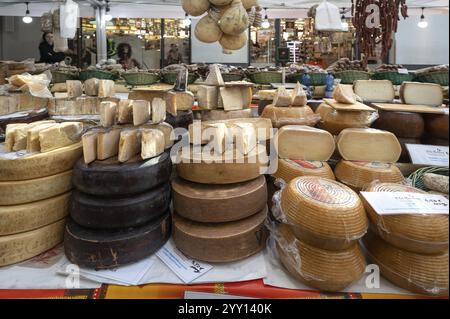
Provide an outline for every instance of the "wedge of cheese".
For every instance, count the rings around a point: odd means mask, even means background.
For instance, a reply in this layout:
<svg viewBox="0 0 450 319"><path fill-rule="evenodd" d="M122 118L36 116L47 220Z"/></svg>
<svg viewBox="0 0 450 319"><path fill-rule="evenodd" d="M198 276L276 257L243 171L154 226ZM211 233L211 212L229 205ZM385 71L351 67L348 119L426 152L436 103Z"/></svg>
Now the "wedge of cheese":
<svg viewBox="0 0 450 319"><path fill-rule="evenodd" d="M246 106L244 101L242 88L237 86L233 86L235 87L221 87L220 90L220 95L222 103L223 109L226 111L241 110Z"/></svg>
<svg viewBox="0 0 450 319"><path fill-rule="evenodd" d="M103 132L98 132L97 143L97 160L104 160L117 155L119 151L119 145L121 129L119 128L111 128Z"/></svg>
<svg viewBox="0 0 450 319"><path fill-rule="evenodd" d="M354 104L357 102L355 94L351 85L338 84L335 88L333 92L333 97L337 102L347 104Z"/></svg>
<svg viewBox="0 0 450 319"><path fill-rule="evenodd" d="M165 146L164 134L160 130L148 129L141 129L141 156L143 160L155 157L163 153Z"/></svg>
<svg viewBox="0 0 450 319"><path fill-rule="evenodd" d="M5 137L5 150L8 152L12 152L14 147L16 131L24 128L29 124L24 123L21 123L17 124L9 124L6 126Z"/></svg>
<svg viewBox="0 0 450 319"><path fill-rule="evenodd" d="M113 102L107 101L105 101L100 103L100 125L104 127L110 127L114 125L115 124L117 109L117 104Z"/></svg>
<svg viewBox="0 0 450 319"><path fill-rule="evenodd" d="M443 91L441 86L437 84L429 83L403 82L400 89L400 97L403 103L408 104L420 105L437 106L441 106L443 103Z"/></svg>
<svg viewBox="0 0 450 319"><path fill-rule="evenodd" d="M25 150L27 146L27 141L28 131L33 128L42 124L55 123L57 123L53 120L46 120L44 121L39 121L31 123L23 127L21 127L16 130L15 129L14 138L14 142L13 151Z"/></svg>
<svg viewBox="0 0 450 319"><path fill-rule="evenodd" d="M140 130L136 129L130 130L122 130L120 134L118 157L119 162L125 162L129 160L141 152L141 134Z"/></svg>
<svg viewBox="0 0 450 319"><path fill-rule="evenodd" d="M120 124L132 124L133 122L133 111L132 100L120 100L119 102L117 116L117 122Z"/></svg>
<svg viewBox="0 0 450 319"><path fill-rule="evenodd" d="M218 100L219 88L215 86L201 85L198 86L197 96L198 104L199 108L206 110L216 109L217 108Z"/></svg>
<svg viewBox="0 0 450 319"><path fill-rule="evenodd" d="M58 125L55 123L45 123L47 124L42 124L32 128L32 129L28 130L27 135L27 146L26 148L28 153L36 152L40 152L41 148L39 137L39 133L45 129L52 127L54 125Z"/></svg>
<svg viewBox="0 0 450 319"><path fill-rule="evenodd" d="M273 104L276 107L287 107L292 105L292 99L293 95L290 95L286 89L285 87L279 87L277 90L277 92L274 99Z"/></svg>
<svg viewBox="0 0 450 319"><path fill-rule="evenodd" d="M89 79L84 82L84 86L85 94L89 96L98 96L99 94L99 79L95 78L90 78L92 79Z"/></svg>
<svg viewBox="0 0 450 319"><path fill-rule="evenodd" d="M97 158L97 141L100 130L93 130L87 132L82 135L83 154L84 162L87 164L94 162Z"/></svg>
<svg viewBox="0 0 450 319"><path fill-rule="evenodd" d="M173 127L169 124L165 122L161 122L163 123L155 124L145 124L140 127L142 128L153 129L161 131L164 135L165 145L165 149L172 147L174 143L175 137L173 133Z"/></svg>
<svg viewBox="0 0 450 319"><path fill-rule="evenodd" d="M50 127L39 132L39 140L41 148L41 153L47 152L73 144L80 141L83 128L83 124L80 122L65 122Z"/></svg>
<svg viewBox="0 0 450 319"><path fill-rule="evenodd" d="M187 110L191 110L194 104L195 100L194 94L189 91L180 92L174 91L168 91L165 96L167 111L174 116L178 115L177 114L177 110L183 111Z"/></svg>
<svg viewBox="0 0 450 319"><path fill-rule="evenodd" d="M143 124L147 122L151 119L151 107L150 102L143 100L134 100L132 103L133 120L133 124L136 126Z"/></svg>
<svg viewBox="0 0 450 319"><path fill-rule="evenodd" d="M357 80L354 84L354 92L357 96L361 98L363 102L371 102L388 103L392 102L395 98L395 91L392 82L388 80Z"/></svg>
<svg viewBox="0 0 450 319"><path fill-rule="evenodd" d="M79 97L83 95L83 86L80 80L67 80L66 83L67 90L67 94L68 98L74 98Z"/></svg>
<svg viewBox="0 0 450 319"><path fill-rule="evenodd" d="M110 80L99 80L98 97L103 98L114 97L115 95L115 85L114 81Z"/></svg>
<svg viewBox="0 0 450 319"><path fill-rule="evenodd" d="M255 125L251 123L247 123L241 122L243 123L238 123L230 124L230 128L233 138L233 142L237 151L244 155L248 154L256 147L257 143L257 133Z"/></svg>
<svg viewBox="0 0 450 319"><path fill-rule="evenodd" d="M302 86L298 81L294 89L291 94L292 106L306 106L307 104L307 96Z"/></svg>
<svg viewBox="0 0 450 319"><path fill-rule="evenodd" d="M225 83L221 74L219 66L216 64L212 64L209 69L209 73L206 79L205 83L209 85L216 86L223 86Z"/></svg>
<svg viewBox="0 0 450 319"><path fill-rule="evenodd" d="M151 119L152 123L160 123L165 121L166 117L166 103L164 99L160 98L154 98L152 102L151 103Z"/></svg>

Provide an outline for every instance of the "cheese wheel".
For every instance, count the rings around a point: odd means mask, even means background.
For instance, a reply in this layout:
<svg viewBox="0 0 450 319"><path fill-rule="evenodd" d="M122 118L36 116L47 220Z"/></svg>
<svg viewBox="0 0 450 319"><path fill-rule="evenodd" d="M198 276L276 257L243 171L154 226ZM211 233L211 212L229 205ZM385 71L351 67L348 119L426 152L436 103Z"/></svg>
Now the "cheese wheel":
<svg viewBox="0 0 450 319"><path fill-rule="evenodd" d="M442 88L439 84L429 83L407 82L403 82L400 88L400 98L404 104L422 105L435 106L441 106L443 102L443 92Z"/></svg>
<svg viewBox="0 0 450 319"><path fill-rule="evenodd" d="M436 138L449 140L449 115L447 114L441 114L437 115L433 114L426 114L425 117L425 124L426 132Z"/></svg>
<svg viewBox="0 0 450 319"><path fill-rule="evenodd" d="M416 113L405 112L385 111L378 111L379 117L374 123L372 127L382 130L388 131L392 133L399 138L420 138L423 134L425 130L425 125L424 120L422 114Z"/></svg>
<svg viewBox="0 0 450 319"><path fill-rule="evenodd" d="M191 258L208 262L230 262L244 259L259 252L264 249L267 237L267 230L264 224L268 211L266 206L262 211L242 220L224 223L200 223L188 220L178 215L174 215L173 226L173 239L178 249Z"/></svg>
<svg viewBox="0 0 450 319"><path fill-rule="evenodd" d="M30 231L7 236L0 236L0 266L5 266L24 261L40 254L54 247L63 241L65 219L61 219L61 220L40 228Z"/></svg>
<svg viewBox="0 0 450 319"><path fill-rule="evenodd" d="M395 91L392 82L388 80L357 80L354 84L354 90L355 94L359 97L365 102L371 102L388 103L392 102L395 98Z"/></svg>
<svg viewBox="0 0 450 319"><path fill-rule="evenodd" d="M394 164L377 162L357 161L350 161L342 160L337 163L334 173L337 180L345 184L355 190L359 191L367 187L371 183L375 181L385 183L400 183L404 181L404 178L401 172Z"/></svg>
<svg viewBox="0 0 450 319"><path fill-rule="evenodd" d="M306 176L314 176L326 178L333 180L335 179L334 174L330 166L326 162L316 161L290 160L288 159L278 159L278 168L275 174L273 174L274 177L282 179L287 183L297 177Z"/></svg>
<svg viewBox="0 0 450 319"><path fill-rule="evenodd" d="M176 165L178 175L182 178L192 182L208 184L228 184L248 181L256 178L265 173L267 166L267 156L265 146L259 145L248 155L243 155L235 149L228 149L224 154L217 156L207 154L203 154L199 151L191 152L187 154L181 154L181 162ZM202 154L207 156L202 158Z"/></svg>
<svg viewBox="0 0 450 319"><path fill-rule="evenodd" d="M392 163L397 162L401 154L401 146L397 138L391 133L386 131L371 129L352 128L343 130L339 135L336 142L338 150L343 159L354 161L375 161Z"/></svg>
<svg viewBox="0 0 450 319"><path fill-rule="evenodd" d="M26 204L5 206L0 206L0 236L20 233L37 229L55 222L63 218L68 215L69 207L69 202L72 194L68 191L67 193L47 199Z"/></svg>
<svg viewBox="0 0 450 319"><path fill-rule="evenodd" d="M75 163L82 155L82 142L45 153L28 154L20 152L14 153L4 153L3 150L4 144L0 144L0 181L15 181L33 179L53 175L72 169Z"/></svg>
<svg viewBox="0 0 450 319"><path fill-rule="evenodd" d="M449 146L449 139L444 139L436 138L428 136L424 136L421 140L422 143L421 144L429 145L448 146Z"/></svg>
<svg viewBox="0 0 450 319"><path fill-rule="evenodd" d="M150 256L160 249L169 239L171 232L171 216L168 210L163 216L140 227L115 230L95 230L82 227L69 219L65 230L64 241L64 247L67 258L73 263L86 268L102 269L115 268L138 261Z"/></svg>
<svg viewBox="0 0 450 319"><path fill-rule="evenodd" d="M262 118L267 118L271 120L274 127L279 127L290 124L295 125L306 125L313 126L316 124L317 120L312 110L309 106L297 107L276 107L273 105L267 105L264 109L261 115Z"/></svg>
<svg viewBox="0 0 450 319"><path fill-rule="evenodd" d="M357 194L347 186L332 180L313 176L305 176L292 179L282 192L281 197L281 208L297 238L304 242L319 248L331 250L338 250L345 249L351 246L366 233L368 224L363 205Z"/></svg>
<svg viewBox="0 0 450 319"><path fill-rule="evenodd" d="M364 198L364 196L361 196L373 230L381 237L390 244L402 249L422 254L432 254L441 253L447 251L449 247L449 215L443 215L406 214L396 215L379 215ZM426 193L423 191L413 187L400 184L390 183L379 183L368 188L366 192L397 192Z"/></svg>
<svg viewBox="0 0 450 319"><path fill-rule="evenodd" d="M65 172L50 176L34 179L22 181L18 181L0 182L0 205L18 205L37 201L53 197L69 191L72 189L72 170L70 170Z"/></svg>
<svg viewBox="0 0 450 319"><path fill-rule="evenodd" d="M449 258L448 251L440 254L427 255L410 252L399 249L389 244L370 232L363 240L368 256L372 262L378 265L382 276L401 288L417 293L436 296L448 296L449 278Z"/></svg>
<svg viewBox="0 0 450 319"><path fill-rule="evenodd" d="M334 251L317 248L297 239L287 225L281 224L277 230L277 251L281 262L292 276L304 284L321 291L341 291L357 280L363 275L366 265L365 258L359 245L355 243L345 250Z"/></svg>
<svg viewBox="0 0 450 319"><path fill-rule="evenodd" d="M267 196L267 188L264 176L261 176L253 180L236 184L218 185L211 185L194 183L180 179L179 178L172 181L173 200L174 210L181 216L193 221L214 223L240 220L252 215L260 211L266 206Z"/></svg>
<svg viewBox="0 0 450 319"><path fill-rule="evenodd" d="M174 128L182 127L183 128L188 129L188 126L192 123L194 119L192 110L187 110L189 111L178 111L176 117L171 114L167 112L166 114L166 118L165 122L169 124Z"/></svg>
<svg viewBox="0 0 450 319"><path fill-rule="evenodd" d="M230 111L216 110L202 111L201 114L201 119L204 121L211 121L226 120L230 119L247 118L251 118L252 116L252 111L249 107L249 109L237 110Z"/></svg>

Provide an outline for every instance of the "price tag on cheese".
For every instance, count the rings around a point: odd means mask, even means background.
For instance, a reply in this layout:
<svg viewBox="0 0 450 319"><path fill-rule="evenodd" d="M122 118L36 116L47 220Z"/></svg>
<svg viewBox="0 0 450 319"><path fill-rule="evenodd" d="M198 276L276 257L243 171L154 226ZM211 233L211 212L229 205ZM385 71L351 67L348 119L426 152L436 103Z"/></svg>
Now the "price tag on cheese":
<svg viewBox="0 0 450 319"><path fill-rule="evenodd" d="M408 69L404 68L399 68L398 71L399 74L409 74Z"/></svg>
<svg viewBox="0 0 450 319"><path fill-rule="evenodd" d="M445 197L438 195L416 193L404 192L361 192L362 195L376 212L380 215L392 215L415 214L440 214L449 215L449 202Z"/></svg>
<svg viewBox="0 0 450 319"><path fill-rule="evenodd" d="M433 166L449 166L449 147L444 146L426 145L410 144L406 144L406 146L413 164Z"/></svg>
<svg viewBox="0 0 450 319"><path fill-rule="evenodd" d="M170 239L155 255L167 266L185 283L189 283L201 276L213 268L213 266L209 264L191 259L187 257L178 250L175 246Z"/></svg>

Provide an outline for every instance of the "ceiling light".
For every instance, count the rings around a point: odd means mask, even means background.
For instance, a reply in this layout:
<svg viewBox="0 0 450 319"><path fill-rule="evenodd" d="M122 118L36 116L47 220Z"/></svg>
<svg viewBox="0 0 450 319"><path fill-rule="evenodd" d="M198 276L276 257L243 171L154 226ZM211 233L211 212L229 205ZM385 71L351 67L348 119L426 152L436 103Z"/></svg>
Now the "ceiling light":
<svg viewBox="0 0 450 319"><path fill-rule="evenodd" d="M262 28L266 29L270 27L270 22L268 21L267 8L264 8L265 12L265 15L264 20L261 24L261 26Z"/></svg>
<svg viewBox="0 0 450 319"><path fill-rule="evenodd" d="M110 0L106 0L106 7L105 11L106 13L104 17L105 19L105 21L111 21L113 17L112 16L109 12L110 12L109 1Z"/></svg>
<svg viewBox="0 0 450 319"><path fill-rule="evenodd" d="M29 2L24 3L26 4L26 13L24 17L22 19L23 22L27 24L31 23L33 20L31 16L30 17L30 12L28 7L29 3Z"/></svg>
<svg viewBox="0 0 450 319"><path fill-rule="evenodd" d="M190 26L192 22L190 18L189 18L187 13L186 12L185 17L183 20L183 24L186 26Z"/></svg>
<svg viewBox="0 0 450 319"><path fill-rule="evenodd" d="M424 9L426 8L422 7L422 14L420 18L420 20L417 25L418 25L419 28L427 28L428 24L429 23L425 20L424 13Z"/></svg>

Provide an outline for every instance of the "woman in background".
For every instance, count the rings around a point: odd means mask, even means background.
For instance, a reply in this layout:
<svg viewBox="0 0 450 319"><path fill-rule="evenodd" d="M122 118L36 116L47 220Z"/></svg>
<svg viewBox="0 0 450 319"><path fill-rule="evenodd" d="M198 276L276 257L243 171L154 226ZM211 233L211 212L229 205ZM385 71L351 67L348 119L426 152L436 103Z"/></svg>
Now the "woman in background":
<svg viewBox="0 0 450 319"><path fill-rule="evenodd" d="M53 33L49 32L45 32L42 37L42 40L39 46L40 56L40 62L45 63L55 63L63 61L65 58L65 54L62 52L55 52L54 49L54 44Z"/></svg>
<svg viewBox="0 0 450 319"><path fill-rule="evenodd" d="M117 50L117 54L119 58L119 62L125 70L136 68L140 68L140 64L135 59L131 58L132 54L132 50L131 46L127 43L120 43L118 46Z"/></svg>

